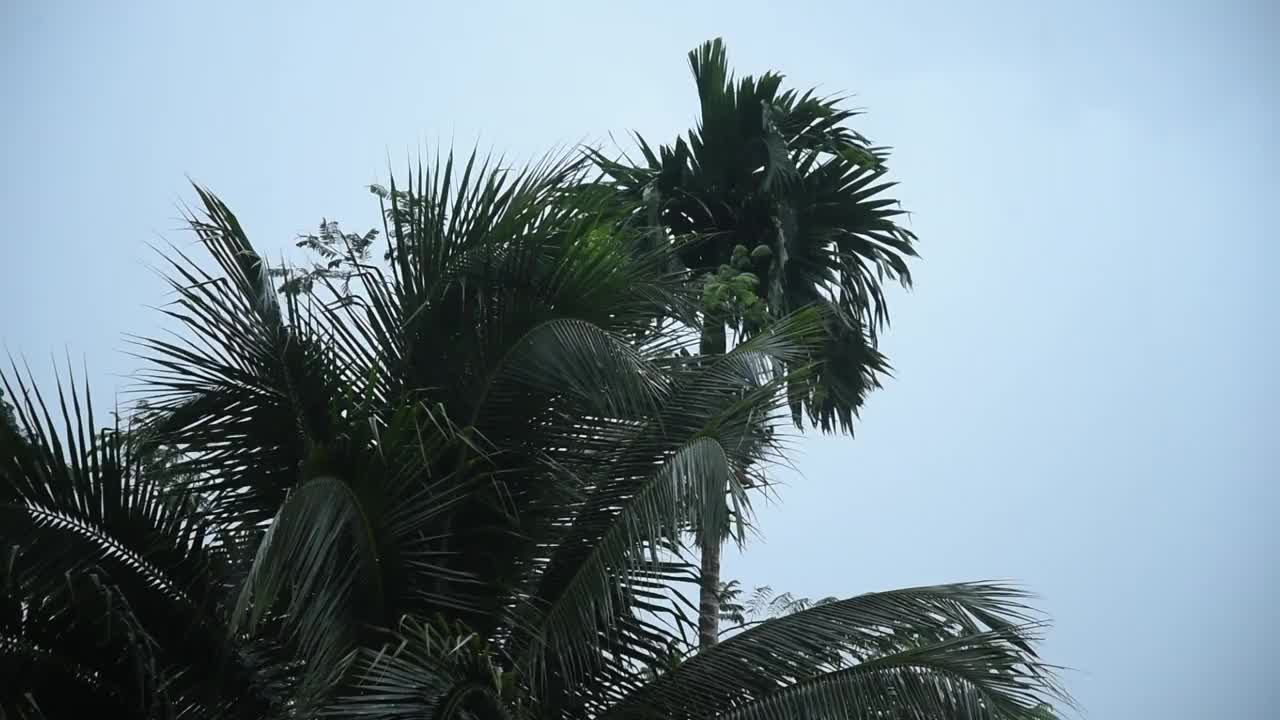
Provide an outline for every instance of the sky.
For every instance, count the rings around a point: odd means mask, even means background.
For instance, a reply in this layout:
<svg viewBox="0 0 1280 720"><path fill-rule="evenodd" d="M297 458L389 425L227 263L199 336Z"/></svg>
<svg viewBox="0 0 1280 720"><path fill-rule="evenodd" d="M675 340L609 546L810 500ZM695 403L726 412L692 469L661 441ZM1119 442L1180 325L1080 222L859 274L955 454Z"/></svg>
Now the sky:
<svg viewBox="0 0 1280 720"><path fill-rule="evenodd" d="M684 54L700 42L721 35L739 72L784 71L793 85L851 95L867 111L855 127L894 152L892 170L922 251L914 289L891 296L893 324L883 343L896 377L868 401L854 438L810 435L796 441L795 469L778 471L779 498L758 508L760 535L725 568L741 582L811 595L839 595L951 581L1012 578L1035 592L1055 624L1044 647L1089 719L1273 718L1280 691L1273 678L1280 644L1277 408L1280 404L1280 304L1266 277L1280 262L1268 221L1280 204L1280 4L1266 2L990 2L476 3L78 2L4 0L0 5L0 245L0 343L48 382L53 357L86 365L98 396L112 397L136 367L122 335L156 331L166 295L150 244L189 245L179 208L195 199L188 178L221 194L265 253L278 254L325 216L361 230L375 225L378 207L363 186L387 178L388 166L439 146L492 148L518 160L583 141L605 143L632 130L664 142L695 121L696 98Z"/></svg>

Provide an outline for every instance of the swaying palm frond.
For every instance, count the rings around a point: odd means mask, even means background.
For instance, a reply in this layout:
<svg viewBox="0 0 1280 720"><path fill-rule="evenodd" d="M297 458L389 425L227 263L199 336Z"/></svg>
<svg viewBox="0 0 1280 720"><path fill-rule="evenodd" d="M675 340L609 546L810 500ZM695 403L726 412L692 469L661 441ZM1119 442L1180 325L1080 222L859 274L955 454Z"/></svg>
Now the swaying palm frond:
<svg viewBox="0 0 1280 720"><path fill-rule="evenodd" d="M1023 603L1026 594L999 585L974 583L874 593L819 605L758 624L681 663L612 709L605 718L789 717L793 714L862 718L889 711L924 717L1023 717L1045 697L1058 696L1052 678L1028 648L1040 625Z"/></svg>
<svg viewBox="0 0 1280 720"><path fill-rule="evenodd" d="M233 576L223 551L209 544L209 527L190 511L189 496L167 492L168 477L138 452L135 432L127 430L92 431L93 408L87 391L58 389L58 424L39 391L15 373L3 381L18 402L16 424L0 426L0 546L4 553L3 606L10 609L0 624L6 675L22 695L0 698L7 708L57 717L98 704L138 717L162 717L194 711L205 717L255 717L282 701L277 682L286 672L265 642L258 650L229 633L225 578Z"/></svg>
<svg viewBox="0 0 1280 720"><path fill-rule="evenodd" d="M88 572L64 576L56 583L31 566L30 557L11 545L0 573L5 614L0 624L0 673L5 679L5 690L0 696L0 710L21 718L70 717L89 705L119 716L162 717L168 712L167 699L157 680L162 677L150 638L117 589L107 584L99 573Z"/></svg>
<svg viewBox="0 0 1280 720"><path fill-rule="evenodd" d="M523 715L521 705L528 703L500 667L494 666L492 651L481 637L461 626L406 620L399 629L400 641L394 649L382 653L365 648L354 653L346 660L363 680L358 695L339 698L320 712L319 716L343 718L375 717L384 720L414 720L425 717L444 719L474 717L497 720L509 720Z"/></svg>
<svg viewBox="0 0 1280 720"><path fill-rule="evenodd" d="M143 375L155 422L149 433L154 440L183 454L175 470L192 479L192 490L220 496L209 521L238 531L253 533L272 516L298 478L298 470L309 458L311 448L324 445L334 437L330 414L340 376L331 354L318 338L299 333L300 309L294 300L282 308L276 298L266 263L256 254L235 217L219 199L197 187L204 204L204 219L191 214L190 221L206 251L215 259L220 273L215 277L181 252L167 259L173 276L168 279L178 298L166 314L180 321L186 336L138 339L142 355L154 366Z"/></svg>
<svg viewBox="0 0 1280 720"><path fill-rule="evenodd" d="M567 717L596 717L605 720L826 717L858 720L888 717L1036 720L1050 699L1069 702L1046 667L1029 648L1042 625L1023 603L1025 593L989 582L885 591L822 604L759 624L688 658L675 658L627 680L624 694L599 694L590 706L571 710ZM465 683L447 661L450 646L409 631L383 652L363 651L358 660L361 692L340 698L331 711L349 717L407 718L440 706L440 699L465 687L483 693L472 717L559 717L510 684L499 669L484 666ZM455 649L465 647L470 640L455 641Z"/></svg>
<svg viewBox="0 0 1280 720"><path fill-rule="evenodd" d="M765 358L782 359L803 351L795 343L813 330L802 316L711 364L692 366L675 374L672 394L652 419L613 441L613 449L592 452L592 490L548 558L529 606L541 619L521 621L538 628L514 653L518 659L532 652L526 671L536 677L545 672L546 657L555 658L559 680L571 684L582 678L608 676L612 690L620 691L629 684L627 668L657 662L668 649L665 640L651 642L633 636L626 655L609 656L609 646L619 618L627 615L627 603L644 604L646 612L668 615L677 625L687 623L682 610L664 590L692 578L692 567L669 559L680 554L682 533L694 525L718 533L728 520L703 514L725 506L726 494L742 501L744 491L732 488L736 479L768 449L751 436L773 419L769 405L782 394L772 381L758 384ZM588 696L599 703L599 692Z"/></svg>

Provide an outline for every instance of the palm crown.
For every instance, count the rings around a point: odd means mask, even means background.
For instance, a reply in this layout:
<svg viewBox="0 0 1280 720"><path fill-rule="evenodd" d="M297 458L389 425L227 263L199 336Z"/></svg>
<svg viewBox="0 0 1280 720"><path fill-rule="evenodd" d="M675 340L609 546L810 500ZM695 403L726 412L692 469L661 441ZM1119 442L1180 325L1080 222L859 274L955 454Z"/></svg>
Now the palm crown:
<svg viewBox="0 0 1280 720"><path fill-rule="evenodd" d="M383 189L387 264L348 254L357 292L325 283L317 292L278 297L269 270L226 205L204 190L192 224L214 265L208 268L174 250L170 267L179 334L139 340L148 410L137 426L95 434L88 391L58 392L57 412L15 371L6 381L18 422L0 424L0 541L5 549L0 648L5 676L20 680L0 701L26 716L67 717L92 704L137 717L615 718L932 717L1021 718L1056 691L1051 674L1031 649L1040 625L1017 590L984 582L876 593L823 604L742 630L704 652L693 648L685 589L699 580L686 546L689 528L722 527L737 476L760 471L778 451L770 429L786 411L786 387L810 374L832 310L823 304L792 307L728 352L691 354L697 301L666 247L646 247L648 230L630 226L635 213L584 179L584 164L558 157L518 174L474 156L410 172L407 185Z"/></svg>
<svg viewBox="0 0 1280 720"><path fill-rule="evenodd" d="M637 135L642 163L618 162L594 151L591 156L606 173L610 187L646 206L676 244L682 266L708 278L714 324L732 323L748 336L767 324L766 316L782 317L799 308L820 304L827 307L825 341L820 348L821 364L790 388L796 423L807 417L825 430L851 430L853 415L889 366L875 348L877 332L888 319L883 288L885 279L911 283L907 259L915 255L915 235L895 221L904 212L885 194L895 183L885 181L887 149L873 146L845 124L858 113L841 107L842 98L783 89L783 76L776 73L735 78L729 68L724 44L717 38L688 54L700 102L700 122L687 136L656 149Z"/></svg>

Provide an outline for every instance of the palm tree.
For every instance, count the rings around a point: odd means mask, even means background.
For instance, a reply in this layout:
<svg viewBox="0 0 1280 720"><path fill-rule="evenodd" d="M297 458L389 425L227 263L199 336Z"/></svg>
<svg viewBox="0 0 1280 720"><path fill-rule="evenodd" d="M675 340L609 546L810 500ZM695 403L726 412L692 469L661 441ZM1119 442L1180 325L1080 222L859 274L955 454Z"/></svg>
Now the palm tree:
<svg viewBox="0 0 1280 720"><path fill-rule="evenodd" d="M559 159L516 173L473 156L410 172L407 187L374 188L385 202L385 266L349 252L355 293L319 277L314 292L277 296L269 270L226 205L201 189L202 215L191 219L213 268L173 251L176 336L140 340L149 420L138 434L56 432L42 401L23 386L13 391L30 442L10 432L0 449L0 482L7 511L21 522L0 524L0 541L31 567L31 581L7 584L11 624L0 627L6 661L27 674L5 707L37 705L51 718L88 697L124 697L133 716L452 718L678 718L779 716L1020 718L1055 692L1052 675L1031 649L1041 626L1018 590L982 583L899 590L826 603L742 630L712 649L698 650L683 589L699 579L685 540L691 527L718 527L732 479L774 459L777 448L766 429L786 414L785 385L803 379L826 317L820 308L800 308L712 358L689 355L697 303L666 249L638 250L645 232L630 230L614 198L583 184L583 164ZM119 636L72 668L88 691L39 684L30 669L52 648L110 616ZM55 591L65 579L105 578L101 603ZM158 448L173 455L161 483L145 480ZM179 600L205 612L173 616Z"/></svg>
<svg viewBox="0 0 1280 720"><path fill-rule="evenodd" d="M888 320L882 283L886 280L911 283L906 259L915 255L913 233L897 224L898 203L883 194L894 184L884 181L887 153L844 125L858 113L840 107L841 99L783 89L780 73L735 79L729 69L724 44L716 38L688 54L702 110L698 127L673 143L655 149L637 135L642 163L616 162L595 151L589 154L606 175L609 187L638 204L661 229L660 236L675 241L680 263L704 283L701 346L703 354L724 353L729 330L746 339L801 307L823 306L826 332L812 372L791 378L788 389L794 422L801 427L805 418L823 430L851 432L854 415L890 367L877 349L877 333ZM700 632L703 644L714 644L718 638L720 542L708 542L702 551Z"/></svg>

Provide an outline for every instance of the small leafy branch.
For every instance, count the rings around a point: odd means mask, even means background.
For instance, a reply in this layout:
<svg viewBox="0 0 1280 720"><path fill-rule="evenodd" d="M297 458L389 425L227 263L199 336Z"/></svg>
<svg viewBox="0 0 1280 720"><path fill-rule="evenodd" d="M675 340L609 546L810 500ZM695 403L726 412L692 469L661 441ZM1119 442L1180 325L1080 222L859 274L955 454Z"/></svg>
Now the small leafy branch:
<svg viewBox="0 0 1280 720"><path fill-rule="evenodd" d="M294 297L310 293L317 282L341 283L342 295L349 295L351 279L359 272L358 265L366 263L370 258L372 246L380 234L378 230L371 229L363 235L343 232L338 222L322 219L315 233L299 235L294 246L310 252L314 258L309 264L299 267L288 266L269 269L270 276L283 279L278 291L288 296Z"/></svg>

